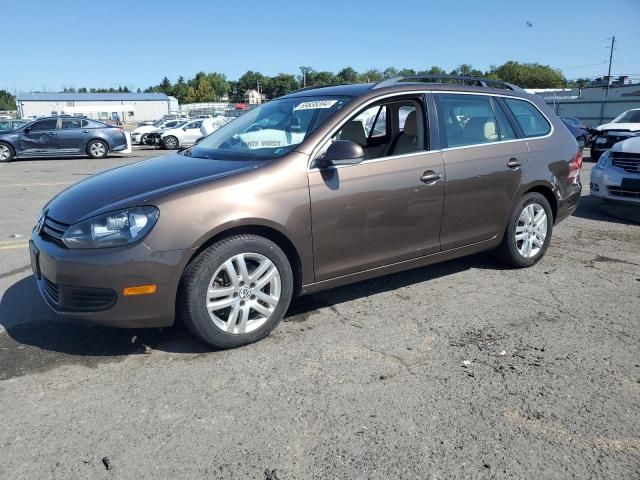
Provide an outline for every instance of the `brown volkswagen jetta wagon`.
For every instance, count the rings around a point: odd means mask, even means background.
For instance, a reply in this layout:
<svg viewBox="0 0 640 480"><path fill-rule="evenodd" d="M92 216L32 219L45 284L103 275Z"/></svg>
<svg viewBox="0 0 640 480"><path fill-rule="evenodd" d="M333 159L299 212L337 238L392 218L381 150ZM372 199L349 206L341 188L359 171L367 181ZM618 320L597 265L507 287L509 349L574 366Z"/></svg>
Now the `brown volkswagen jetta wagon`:
<svg viewBox="0 0 640 480"><path fill-rule="evenodd" d="M30 247L33 268L41 294L54 311L66 316L117 327L169 326L179 317L197 336L215 347L234 347L265 338L286 313L291 297L496 248L505 262L514 267L529 267L542 258L551 240L553 226L573 212L579 201L581 157L575 138L542 100L506 83L463 77L398 77L378 83L304 89L261 105L214 132L189 149L104 172L82 181L59 194L45 206L33 232Z"/></svg>

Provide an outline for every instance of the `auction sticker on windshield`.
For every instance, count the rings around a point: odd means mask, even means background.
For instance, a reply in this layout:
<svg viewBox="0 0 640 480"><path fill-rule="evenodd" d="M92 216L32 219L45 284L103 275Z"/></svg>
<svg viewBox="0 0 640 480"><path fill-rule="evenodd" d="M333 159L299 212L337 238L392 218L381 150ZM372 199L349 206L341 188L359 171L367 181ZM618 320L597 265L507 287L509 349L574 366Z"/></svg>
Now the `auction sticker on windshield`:
<svg viewBox="0 0 640 480"><path fill-rule="evenodd" d="M294 111L298 110L321 109L326 109L330 108L337 103L337 100L320 100L318 101L313 101L303 102L294 108Z"/></svg>

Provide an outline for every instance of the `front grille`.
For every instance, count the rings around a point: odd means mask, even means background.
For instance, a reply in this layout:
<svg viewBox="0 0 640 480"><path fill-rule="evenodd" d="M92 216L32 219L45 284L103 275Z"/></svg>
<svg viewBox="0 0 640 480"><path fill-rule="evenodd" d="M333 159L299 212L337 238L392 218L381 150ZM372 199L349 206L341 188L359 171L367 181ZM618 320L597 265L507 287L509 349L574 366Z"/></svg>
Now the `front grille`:
<svg viewBox="0 0 640 480"><path fill-rule="evenodd" d="M56 304L60 303L59 302L59 291L58 286L45 277L42 277L42 281L43 289L49 300Z"/></svg>
<svg viewBox="0 0 640 480"><path fill-rule="evenodd" d="M640 188L628 187L616 187L610 186L608 188L610 195L615 196L621 197L628 198L640 199Z"/></svg>
<svg viewBox="0 0 640 480"><path fill-rule="evenodd" d="M50 280L43 276L41 280L42 290L46 298L57 310L75 312L95 312L109 309L116 303L116 293L112 290L99 288L77 287L56 284Z"/></svg>
<svg viewBox="0 0 640 480"><path fill-rule="evenodd" d="M612 166L620 168L630 173L640 173L640 154L636 153L616 152L611 152L612 162Z"/></svg>
<svg viewBox="0 0 640 480"><path fill-rule="evenodd" d="M43 239L50 241L64 247L65 245L62 239L66 231L69 227L69 225L58 222L54 220L49 217L46 217L42 228L40 234Z"/></svg>

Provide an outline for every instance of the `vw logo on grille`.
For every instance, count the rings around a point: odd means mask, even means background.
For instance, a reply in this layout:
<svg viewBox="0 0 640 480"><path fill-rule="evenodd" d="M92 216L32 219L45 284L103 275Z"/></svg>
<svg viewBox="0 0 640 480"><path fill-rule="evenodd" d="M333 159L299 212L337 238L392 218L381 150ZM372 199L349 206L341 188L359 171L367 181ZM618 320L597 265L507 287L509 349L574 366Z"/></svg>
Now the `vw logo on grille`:
<svg viewBox="0 0 640 480"><path fill-rule="evenodd" d="M43 212L40 216L34 228L34 232L37 234L40 234L44 225L46 214L46 212Z"/></svg>

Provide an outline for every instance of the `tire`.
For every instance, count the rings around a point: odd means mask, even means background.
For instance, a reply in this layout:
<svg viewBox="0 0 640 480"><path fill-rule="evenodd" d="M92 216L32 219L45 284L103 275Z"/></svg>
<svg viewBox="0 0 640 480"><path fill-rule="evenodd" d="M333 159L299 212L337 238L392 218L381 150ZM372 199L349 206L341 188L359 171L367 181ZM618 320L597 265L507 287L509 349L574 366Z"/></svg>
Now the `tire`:
<svg viewBox="0 0 640 480"><path fill-rule="evenodd" d="M7 163L12 161L15 155L15 153L12 146L6 143L4 143L0 142L0 162L7 162Z"/></svg>
<svg viewBox="0 0 640 480"><path fill-rule="evenodd" d="M166 136L162 141L162 145L164 149L166 149L170 150L178 148L179 144L178 139L174 136Z"/></svg>
<svg viewBox="0 0 640 480"><path fill-rule="evenodd" d="M139 145L145 145L148 134L145 134L141 135L139 142Z"/></svg>
<svg viewBox="0 0 640 480"><path fill-rule="evenodd" d="M553 214L548 201L541 193L531 192L524 195L514 208L509 218L503 239L498 251L500 259L506 264L512 267L521 268L533 266L543 257L551 241L553 226ZM540 212L544 212L544 216L540 215L540 220L544 219L539 228L532 226L528 220L531 216L537 216ZM516 239L516 234L520 237L525 236L523 240ZM530 250L526 249L529 244L531 246ZM540 239L544 232L544 239ZM525 211L529 211L529 215Z"/></svg>
<svg viewBox="0 0 640 480"><path fill-rule="evenodd" d="M88 143L87 148L87 153L89 157L95 159L99 159L106 158L108 154L109 148L108 150L108 145L104 142L100 140L93 140Z"/></svg>
<svg viewBox="0 0 640 480"><path fill-rule="evenodd" d="M177 316L197 337L215 348L233 348L255 342L269 335L286 313L293 293L293 273L287 256L275 243L263 237L254 235L242 234L223 239L210 246L193 259L183 273L178 294ZM245 263L246 276L242 274L241 262Z"/></svg>

